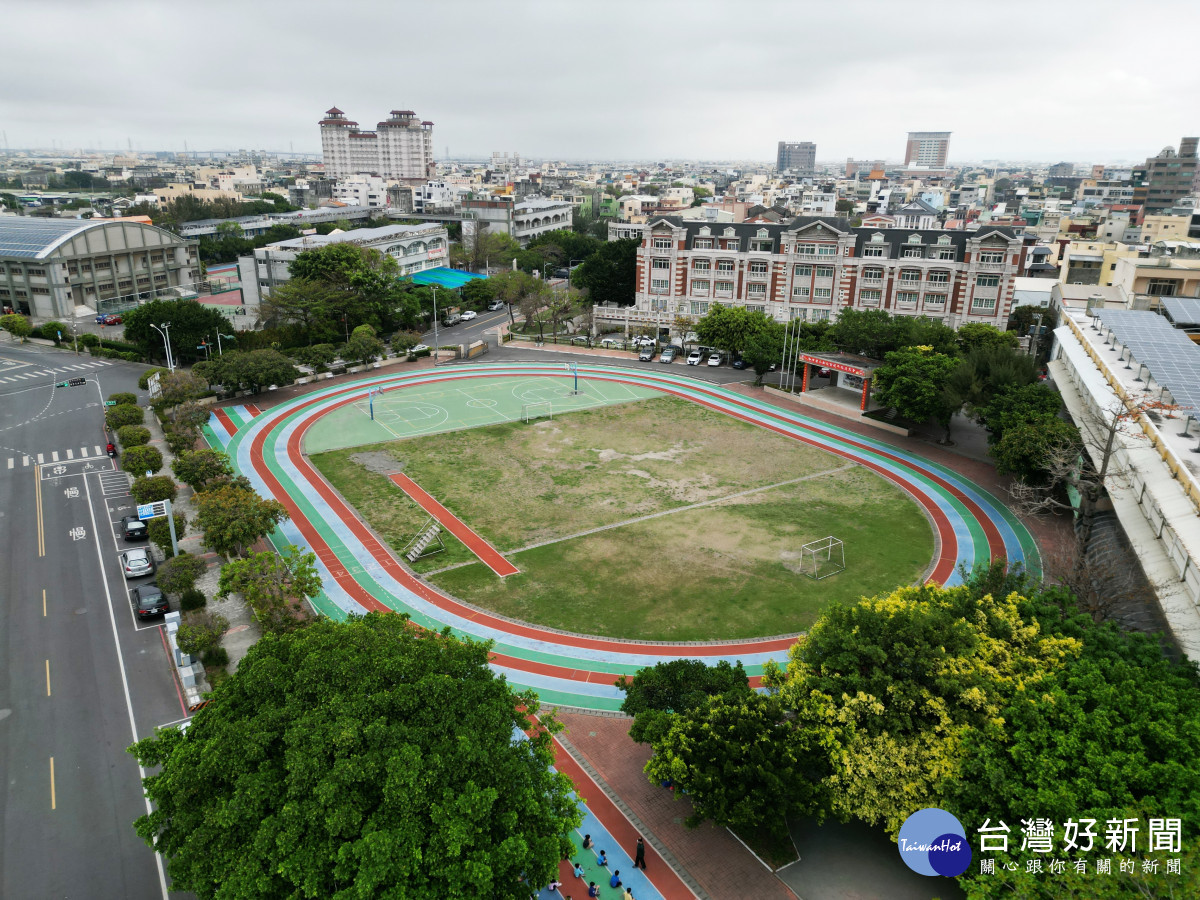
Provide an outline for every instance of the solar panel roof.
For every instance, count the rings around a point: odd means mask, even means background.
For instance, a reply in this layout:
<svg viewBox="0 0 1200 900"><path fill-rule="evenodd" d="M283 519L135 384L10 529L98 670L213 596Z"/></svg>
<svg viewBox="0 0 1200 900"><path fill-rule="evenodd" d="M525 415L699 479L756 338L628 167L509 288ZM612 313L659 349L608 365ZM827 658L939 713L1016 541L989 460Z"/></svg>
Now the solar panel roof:
<svg viewBox="0 0 1200 900"><path fill-rule="evenodd" d="M1189 409L1192 415L1200 415L1200 348L1183 332L1175 328L1163 317L1154 312L1139 310L1106 310L1098 310L1096 318L1112 331L1118 342L1129 348L1134 359L1145 365L1156 382L1168 389L1176 405Z"/></svg>
<svg viewBox="0 0 1200 900"><path fill-rule="evenodd" d="M33 259L42 258L48 250L72 234L102 224L76 219L69 220L18 216L0 216L0 257Z"/></svg>
<svg viewBox="0 0 1200 900"><path fill-rule="evenodd" d="M1162 305L1170 320L1176 325L1200 325L1200 298L1174 297L1161 297Z"/></svg>

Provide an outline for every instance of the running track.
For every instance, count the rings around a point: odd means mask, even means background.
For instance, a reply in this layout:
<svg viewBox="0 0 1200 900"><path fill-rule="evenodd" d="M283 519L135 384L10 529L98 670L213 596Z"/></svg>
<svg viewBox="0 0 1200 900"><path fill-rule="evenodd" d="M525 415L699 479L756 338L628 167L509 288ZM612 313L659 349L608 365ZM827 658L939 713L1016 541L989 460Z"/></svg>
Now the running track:
<svg viewBox="0 0 1200 900"><path fill-rule="evenodd" d="M711 663L741 660L756 683L768 658L784 663L793 637L706 644L677 644L626 641L563 633L514 621L468 606L410 574L310 464L301 449L304 433L318 418L359 399L370 386L398 392L410 387L483 378L545 376L569 379L561 364L515 363L468 365L374 377L305 394L257 416L243 408L216 411L209 424L209 440L226 447L238 471L247 476L261 494L281 501L292 517L277 532L277 543L292 542L315 552L325 591L314 601L319 610L335 618L368 610L408 612L416 623L429 628L450 627L457 636L494 641L493 667L516 686L534 688L544 703L596 710L617 710L623 695L612 685L616 678L665 659L693 656ZM905 488L930 516L938 538L931 580L949 585L961 581L957 568L1001 557L1036 570L1039 558L1032 537L997 499L955 472L892 446L680 374L580 364L580 379L641 386L692 401L860 463Z"/></svg>

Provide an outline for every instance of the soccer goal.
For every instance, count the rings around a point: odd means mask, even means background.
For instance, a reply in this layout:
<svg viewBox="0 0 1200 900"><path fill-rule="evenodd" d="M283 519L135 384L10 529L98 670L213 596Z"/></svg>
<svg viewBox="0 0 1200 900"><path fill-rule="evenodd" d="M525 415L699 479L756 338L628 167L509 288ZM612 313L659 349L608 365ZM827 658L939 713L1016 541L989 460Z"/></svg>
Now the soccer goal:
<svg viewBox="0 0 1200 900"><path fill-rule="evenodd" d="M524 404L522 408L522 421L528 423L534 419L540 417L546 417L553 420L553 407L551 401L538 401L536 402Z"/></svg>
<svg viewBox="0 0 1200 900"><path fill-rule="evenodd" d="M827 537L802 545L801 570L805 575L817 580L821 580L845 570L844 546L842 541L832 536Z"/></svg>

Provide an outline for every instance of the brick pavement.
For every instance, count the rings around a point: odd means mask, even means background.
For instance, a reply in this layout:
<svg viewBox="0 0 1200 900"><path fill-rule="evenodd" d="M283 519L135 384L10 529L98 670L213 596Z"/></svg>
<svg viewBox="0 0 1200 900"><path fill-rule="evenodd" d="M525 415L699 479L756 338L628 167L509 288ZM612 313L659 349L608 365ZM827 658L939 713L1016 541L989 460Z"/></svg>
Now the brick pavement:
<svg viewBox="0 0 1200 900"><path fill-rule="evenodd" d="M566 727L564 745L595 771L596 775L621 799L619 804L655 850L672 864L701 900L735 900L742 897L758 900L797 900L794 894L726 830L707 823L696 829L686 829L682 822L692 811L687 798L676 799L672 791L650 784L642 770L651 753L648 747L629 740L630 718L559 712L557 717Z"/></svg>

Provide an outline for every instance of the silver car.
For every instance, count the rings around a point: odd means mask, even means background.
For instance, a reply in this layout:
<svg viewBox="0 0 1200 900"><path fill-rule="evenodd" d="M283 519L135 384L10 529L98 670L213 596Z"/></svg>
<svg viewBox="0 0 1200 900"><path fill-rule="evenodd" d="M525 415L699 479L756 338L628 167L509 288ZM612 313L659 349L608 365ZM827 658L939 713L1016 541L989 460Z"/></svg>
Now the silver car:
<svg viewBox="0 0 1200 900"><path fill-rule="evenodd" d="M148 547L126 550L121 555L122 569L126 579L137 578L154 574L156 570L156 565Z"/></svg>

